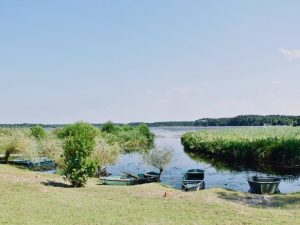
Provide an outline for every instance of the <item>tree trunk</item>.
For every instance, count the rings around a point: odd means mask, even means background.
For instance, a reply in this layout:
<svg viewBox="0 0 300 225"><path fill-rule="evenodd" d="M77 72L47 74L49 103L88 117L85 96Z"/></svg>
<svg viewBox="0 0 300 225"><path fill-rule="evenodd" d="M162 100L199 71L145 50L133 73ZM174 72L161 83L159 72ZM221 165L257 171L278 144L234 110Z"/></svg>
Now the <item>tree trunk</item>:
<svg viewBox="0 0 300 225"><path fill-rule="evenodd" d="M163 171L162 167L159 172L159 181L160 183L160 178Z"/></svg>
<svg viewBox="0 0 300 225"><path fill-rule="evenodd" d="M10 152L8 151L5 153L4 162L6 164L8 163L9 155L10 157Z"/></svg>

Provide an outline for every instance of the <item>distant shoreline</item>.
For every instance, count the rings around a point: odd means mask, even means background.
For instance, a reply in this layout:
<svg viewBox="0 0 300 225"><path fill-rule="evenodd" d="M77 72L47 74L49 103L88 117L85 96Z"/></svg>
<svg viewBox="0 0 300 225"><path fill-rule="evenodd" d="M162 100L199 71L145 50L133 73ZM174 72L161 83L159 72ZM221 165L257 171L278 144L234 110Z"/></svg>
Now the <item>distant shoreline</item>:
<svg viewBox="0 0 300 225"><path fill-rule="evenodd" d="M255 126L300 126L300 116L280 115L240 115L235 117L217 118L204 118L193 121L172 121L154 122L148 123L150 122L142 122L120 123L114 123L117 125L124 125L137 126L141 124L145 124L151 127L173 127L177 126L194 127L214 127L218 126L220 127L225 126L223 127L229 126L233 127L238 126L250 126L248 127ZM38 125L42 126L45 128L56 128L63 127L68 124L51 124L29 123L19 123L13 124L0 124L0 127L32 127ZM90 123L97 127L101 127L104 123Z"/></svg>

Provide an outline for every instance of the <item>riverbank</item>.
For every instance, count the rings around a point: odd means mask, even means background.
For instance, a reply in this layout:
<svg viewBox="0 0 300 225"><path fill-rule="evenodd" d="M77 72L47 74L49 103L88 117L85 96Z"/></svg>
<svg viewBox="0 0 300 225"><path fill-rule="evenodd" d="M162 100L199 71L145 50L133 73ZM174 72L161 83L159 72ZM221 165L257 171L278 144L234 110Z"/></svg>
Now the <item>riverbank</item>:
<svg viewBox="0 0 300 225"><path fill-rule="evenodd" d="M232 128L216 130L210 130L194 132L188 132L182 136L182 143L187 152L192 152L196 154L200 154L209 155L214 158L222 159L224 161L252 163L256 163L275 164L280 167L285 168L288 166L295 169L300 168L300 129L293 127L268 127L264 128Z"/></svg>
<svg viewBox="0 0 300 225"><path fill-rule="evenodd" d="M7 165L0 165L0 224L127 224L285 224L300 224L299 212L300 208L300 193L268 196L266 201L262 201L260 196L240 192L236 192L223 189L212 189L191 193L186 193L158 184L149 184L127 187L97 185L98 179L90 179L86 187L82 188L71 188L58 175L45 174L23 170ZM166 192L169 197L163 197Z"/></svg>

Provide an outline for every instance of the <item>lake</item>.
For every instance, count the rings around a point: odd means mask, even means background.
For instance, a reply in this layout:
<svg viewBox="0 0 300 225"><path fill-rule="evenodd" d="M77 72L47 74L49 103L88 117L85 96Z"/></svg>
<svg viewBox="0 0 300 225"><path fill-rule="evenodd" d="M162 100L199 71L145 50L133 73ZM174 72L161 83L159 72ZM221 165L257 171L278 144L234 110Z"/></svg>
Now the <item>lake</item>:
<svg viewBox="0 0 300 225"><path fill-rule="evenodd" d="M159 127L157 128L151 128L151 131L156 134L155 143L159 145L170 145L174 150L174 157L163 173L161 178L161 182L175 188L181 188L181 179L184 173L189 169L196 168L200 168L205 170L205 178L206 188L210 188L221 187L246 192L249 190L249 186L247 182L247 177L255 175L275 175L271 173L261 172L245 167L237 170L221 168L216 168L212 163L205 161L193 159L184 151L180 138L185 132L203 129L223 129L216 127L212 128L192 127ZM118 161L115 165L107 167L109 172L115 174L119 174L124 170L136 173L143 173L150 170L156 170L153 168L148 166L143 162L142 157L139 153L129 153L121 155ZM300 191L300 176L289 174L283 174L283 176L288 178L281 181L279 188L282 193L287 193Z"/></svg>

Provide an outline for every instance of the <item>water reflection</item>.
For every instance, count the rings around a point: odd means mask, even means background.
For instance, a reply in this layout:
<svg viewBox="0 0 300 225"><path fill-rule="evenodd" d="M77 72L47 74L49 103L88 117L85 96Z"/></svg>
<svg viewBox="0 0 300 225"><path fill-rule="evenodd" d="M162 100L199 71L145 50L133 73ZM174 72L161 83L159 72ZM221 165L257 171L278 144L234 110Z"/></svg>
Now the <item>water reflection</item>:
<svg viewBox="0 0 300 225"><path fill-rule="evenodd" d="M204 129L211 129L209 128L185 127L163 127L161 128L154 128L150 129L156 134L156 144L164 144L171 145L174 149L174 158L162 175L161 181L166 184L177 188L181 187L180 182L183 175L188 169L195 168L200 168L205 170L205 180L207 188L218 187L222 187L247 192L249 188L246 178L254 175L263 175L270 174L274 175L274 170L266 170L266 168L254 168L247 165L233 165L219 162L215 160L213 162L209 159L201 158L191 154L187 154L183 149L180 139L183 133L193 130ZM136 173L144 172L148 170L154 170L143 162L142 157L139 153L130 153L121 156L118 162L114 166L110 166L108 169L111 173L118 174L125 169ZM299 177L292 173L281 174L281 176L286 179L282 181L279 188L282 193L300 191L300 181Z"/></svg>

